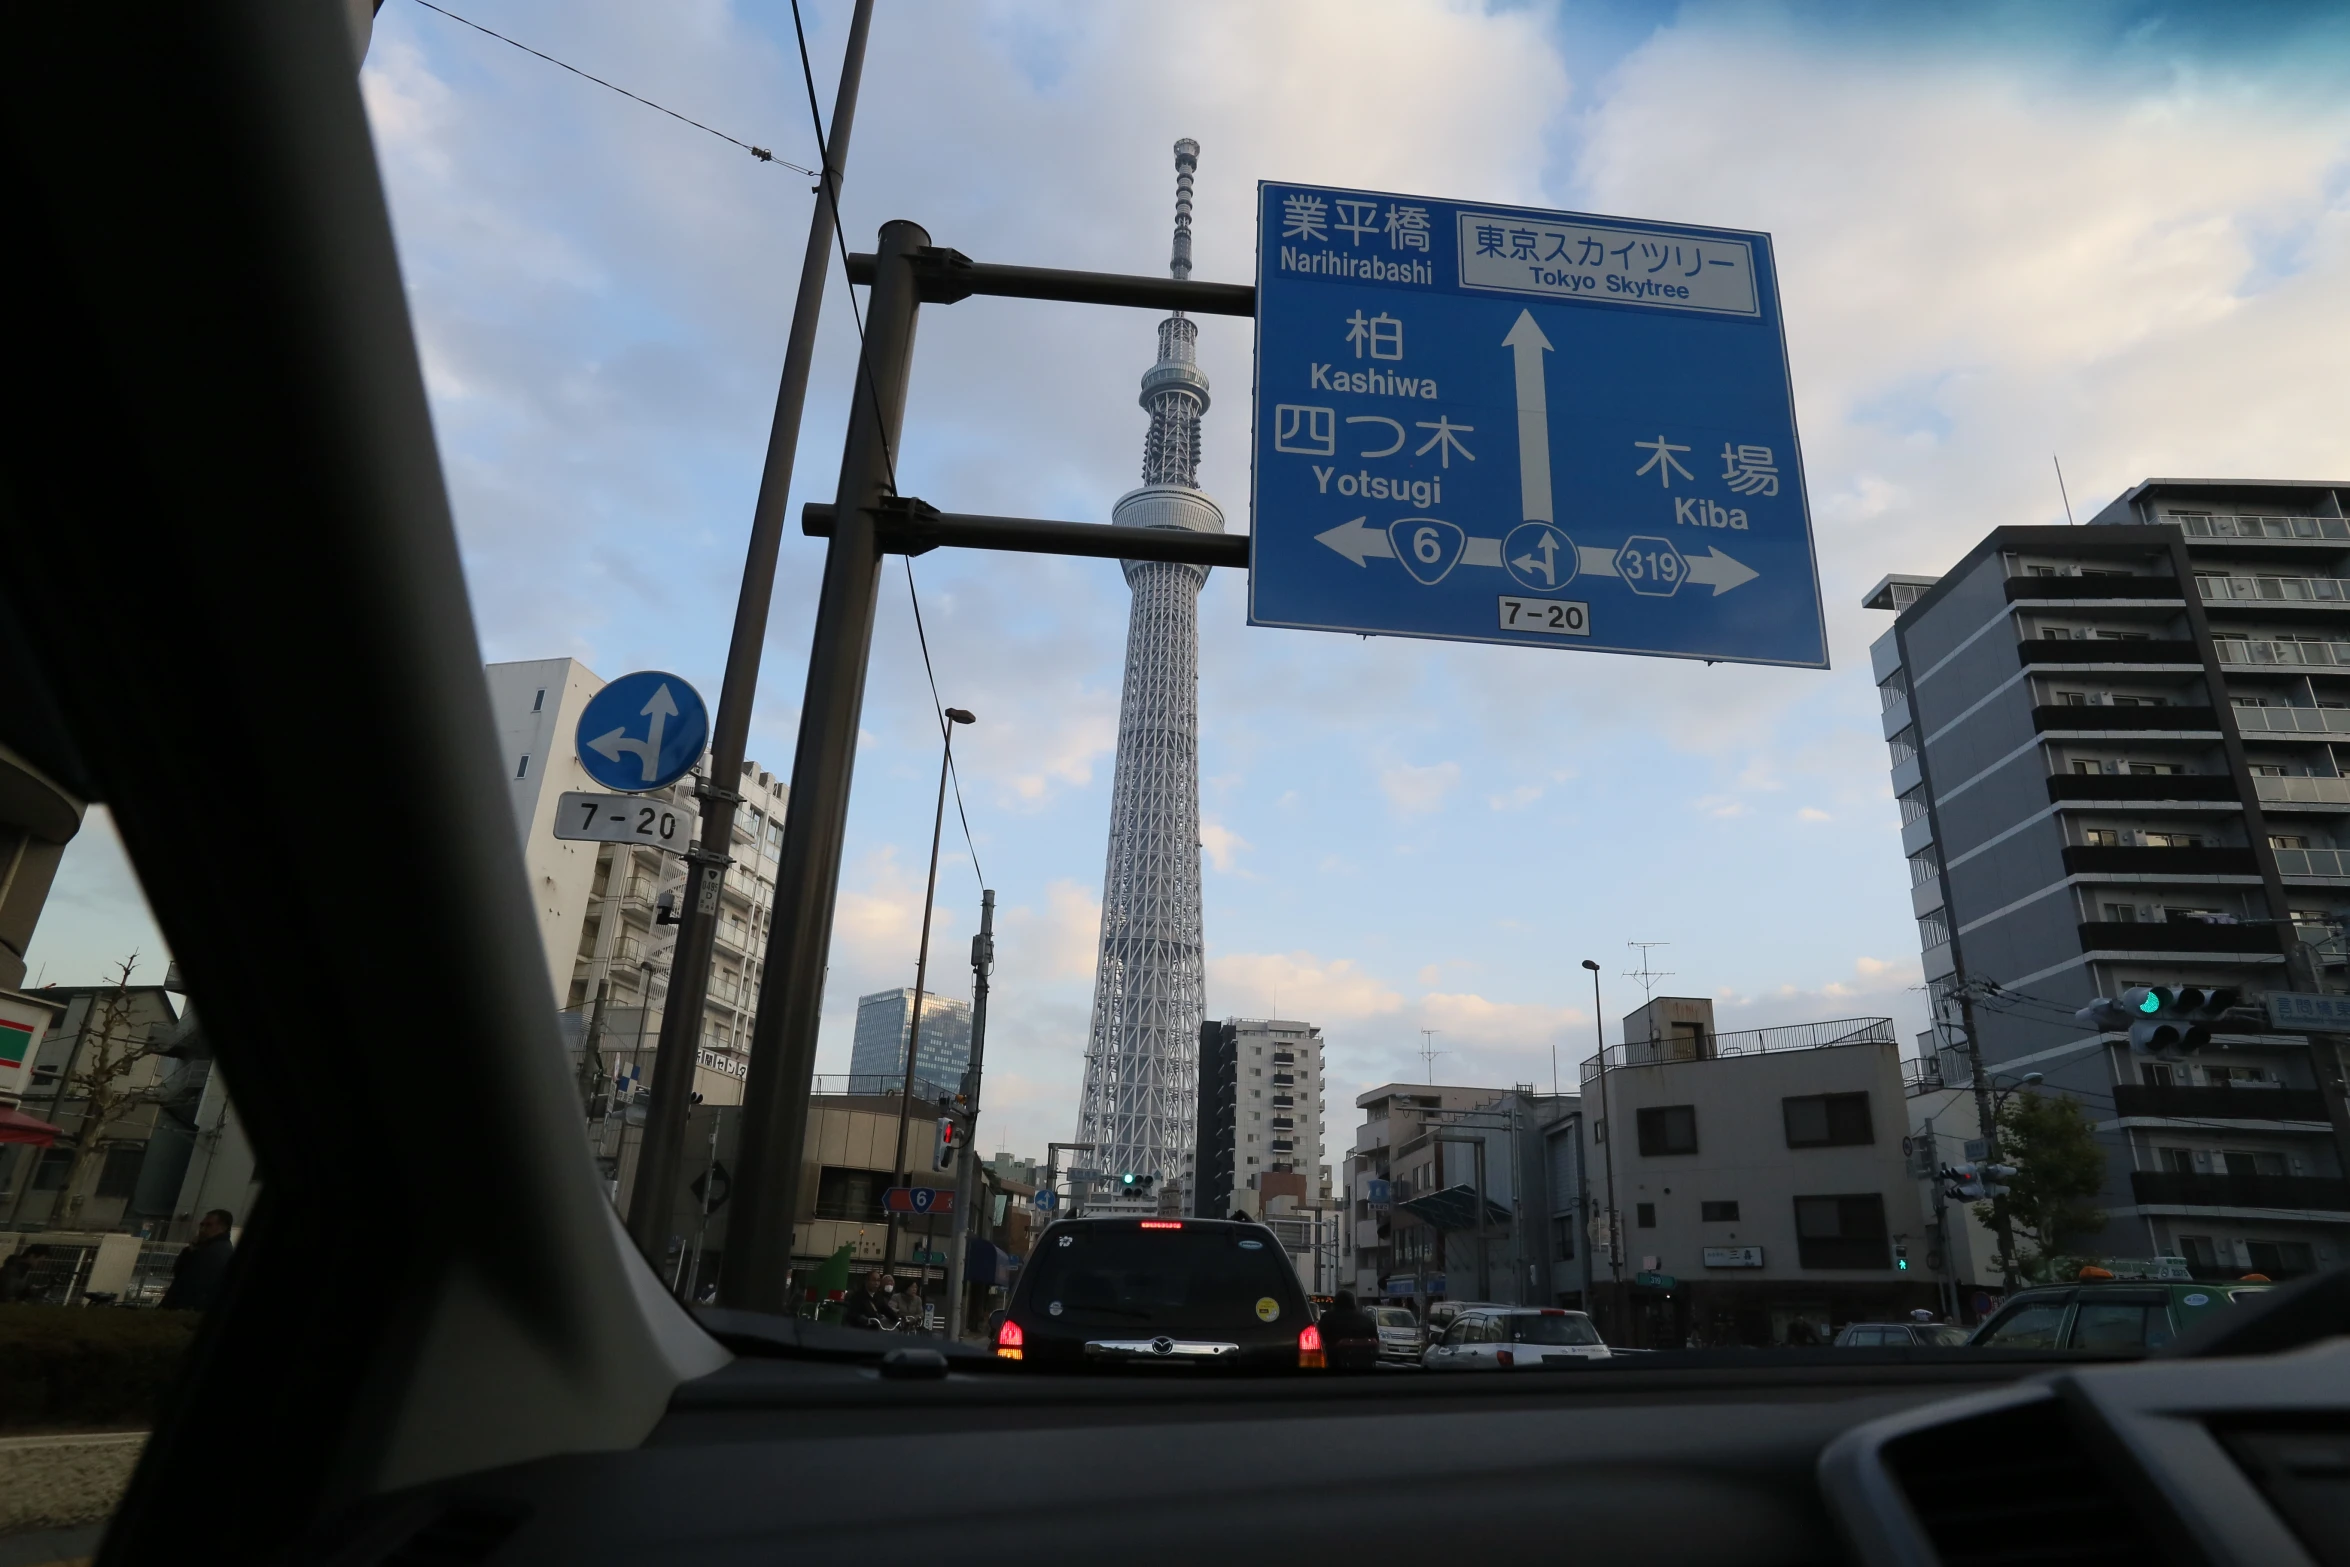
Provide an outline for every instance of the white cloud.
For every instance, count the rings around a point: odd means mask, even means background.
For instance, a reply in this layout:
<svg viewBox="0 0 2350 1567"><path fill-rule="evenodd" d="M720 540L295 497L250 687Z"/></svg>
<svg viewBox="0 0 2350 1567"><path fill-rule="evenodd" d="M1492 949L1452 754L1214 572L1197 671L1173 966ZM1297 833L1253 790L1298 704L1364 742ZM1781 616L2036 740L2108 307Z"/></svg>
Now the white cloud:
<svg viewBox="0 0 2350 1567"><path fill-rule="evenodd" d="M1238 853L1251 847L1248 841L1237 833L1219 823L1203 820L1199 828L1201 844L1215 870L1221 873L1232 873L1235 869L1235 858Z"/></svg>
<svg viewBox="0 0 2350 1567"><path fill-rule="evenodd" d="M1384 768L1379 775L1380 787L1391 805L1404 815L1427 814L1440 810L1447 795L1459 784L1462 771L1458 763L1449 761L1427 766L1396 764Z"/></svg>
<svg viewBox="0 0 2350 1567"><path fill-rule="evenodd" d="M1504 811L1521 809L1540 799L1544 791L1540 785L1522 784L1507 791L1489 796L1488 803L1491 810Z"/></svg>
<svg viewBox="0 0 2350 1567"><path fill-rule="evenodd" d="M1309 952L1286 953L1239 953L1210 955L1207 974L1210 1012L1216 1015L1274 1015L1305 1018L1325 1026L1396 1014L1404 1005L1403 996L1347 959L1321 960Z"/></svg>
<svg viewBox="0 0 2350 1567"><path fill-rule="evenodd" d="M1834 820L1830 813L1815 807L1805 806L1796 811L1796 819L1808 823L1824 823Z"/></svg>

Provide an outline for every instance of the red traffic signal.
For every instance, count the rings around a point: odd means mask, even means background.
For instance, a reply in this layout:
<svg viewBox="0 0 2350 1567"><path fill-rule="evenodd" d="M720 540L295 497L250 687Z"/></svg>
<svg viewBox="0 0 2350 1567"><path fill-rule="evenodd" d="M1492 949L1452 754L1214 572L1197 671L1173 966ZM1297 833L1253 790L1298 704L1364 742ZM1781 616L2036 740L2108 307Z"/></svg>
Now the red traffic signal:
<svg viewBox="0 0 2350 1567"><path fill-rule="evenodd" d="M942 1116L938 1118L933 1160L934 1169L942 1171L952 1169L957 1152L961 1148L962 1132L957 1122L952 1116Z"/></svg>

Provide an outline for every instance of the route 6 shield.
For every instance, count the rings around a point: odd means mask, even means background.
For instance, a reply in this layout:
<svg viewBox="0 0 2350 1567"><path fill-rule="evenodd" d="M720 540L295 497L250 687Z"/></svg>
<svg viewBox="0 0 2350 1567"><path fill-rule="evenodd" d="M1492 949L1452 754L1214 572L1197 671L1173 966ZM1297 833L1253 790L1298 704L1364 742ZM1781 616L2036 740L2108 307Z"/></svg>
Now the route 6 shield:
<svg viewBox="0 0 2350 1567"><path fill-rule="evenodd" d="M1393 521L1388 528L1390 543L1395 556L1414 579L1424 586L1432 586L1441 581L1460 560L1465 544L1465 532L1460 526L1443 520L1424 517L1409 517Z"/></svg>

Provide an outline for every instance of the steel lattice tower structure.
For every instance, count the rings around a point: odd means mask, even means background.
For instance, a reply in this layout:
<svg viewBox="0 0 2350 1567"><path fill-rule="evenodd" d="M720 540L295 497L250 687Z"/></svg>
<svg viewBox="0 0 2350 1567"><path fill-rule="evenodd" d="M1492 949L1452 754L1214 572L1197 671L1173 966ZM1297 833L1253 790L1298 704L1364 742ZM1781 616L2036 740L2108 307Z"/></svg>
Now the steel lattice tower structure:
<svg viewBox="0 0 2350 1567"><path fill-rule="evenodd" d="M1112 1175L1130 1171L1169 1184L1187 1178L1194 1143L1197 1039L1205 1008L1197 752L1197 599L1207 568L1173 563L1125 561L1121 563L1132 597L1120 714L1097 971L1077 1139L1098 1145L1092 1166ZM1112 512L1118 524L1224 532L1223 512L1197 488L1200 419L1209 405L1209 383L1196 364L1197 324L1178 313L1158 325L1158 360L1142 379L1140 401L1150 416L1140 487L1120 498ZM1176 143L1177 196L1171 272L1179 280L1190 276L1192 191L1199 146L1186 138Z"/></svg>

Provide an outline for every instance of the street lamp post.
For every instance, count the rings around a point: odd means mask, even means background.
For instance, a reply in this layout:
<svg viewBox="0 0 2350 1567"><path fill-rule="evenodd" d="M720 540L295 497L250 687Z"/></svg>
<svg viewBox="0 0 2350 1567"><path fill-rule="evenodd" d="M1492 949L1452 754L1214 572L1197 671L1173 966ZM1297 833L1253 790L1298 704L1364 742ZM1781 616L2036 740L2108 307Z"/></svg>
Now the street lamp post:
<svg viewBox="0 0 2350 1567"><path fill-rule="evenodd" d="M944 709L944 744L917 959L917 973L909 1022L896 1143L894 1186L908 1185L910 1163L907 1145L921 1010L926 984L926 968L943 824L943 807L950 776L952 738L956 726L975 723L975 715L958 707ZM893 1210L886 1218L884 1266L894 1269L897 1216Z"/></svg>

